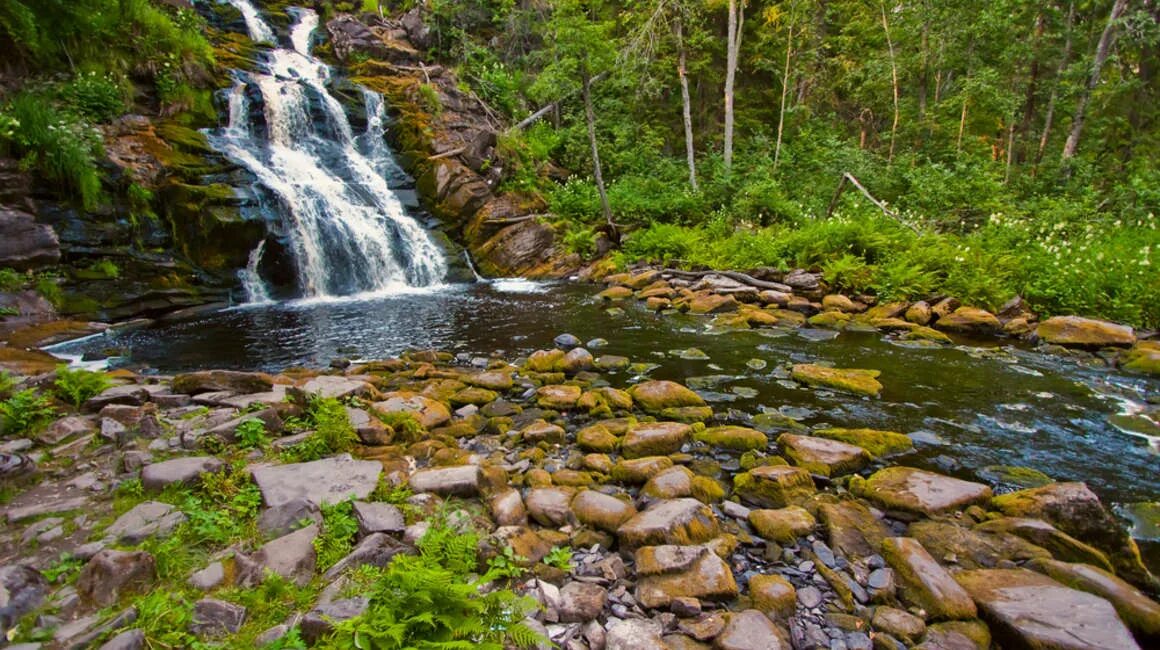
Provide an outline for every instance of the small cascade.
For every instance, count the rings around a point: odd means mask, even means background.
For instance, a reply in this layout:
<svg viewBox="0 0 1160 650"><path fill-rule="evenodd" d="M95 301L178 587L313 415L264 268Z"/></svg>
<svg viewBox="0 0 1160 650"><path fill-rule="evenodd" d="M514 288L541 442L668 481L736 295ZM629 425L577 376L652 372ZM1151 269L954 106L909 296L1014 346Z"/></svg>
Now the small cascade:
<svg viewBox="0 0 1160 650"><path fill-rule="evenodd" d="M320 20L312 9L290 9L294 20L289 36L290 49L277 47L264 53L257 72L235 71L235 84L228 94L229 124L208 134L210 144L254 175L259 202L270 218L272 232L292 259L300 297L321 297L390 292L411 287L426 287L441 284L448 270L444 254L428 233L409 213L390 187L409 178L395 162L383 138L386 115L382 96L362 88L367 128L357 135L340 102L329 92L330 68L311 55L311 42ZM264 241L250 256L250 264L240 273L250 301L270 300L271 295L260 274L266 250ZM250 0L226 0L241 12L253 40L277 43L277 39Z"/></svg>

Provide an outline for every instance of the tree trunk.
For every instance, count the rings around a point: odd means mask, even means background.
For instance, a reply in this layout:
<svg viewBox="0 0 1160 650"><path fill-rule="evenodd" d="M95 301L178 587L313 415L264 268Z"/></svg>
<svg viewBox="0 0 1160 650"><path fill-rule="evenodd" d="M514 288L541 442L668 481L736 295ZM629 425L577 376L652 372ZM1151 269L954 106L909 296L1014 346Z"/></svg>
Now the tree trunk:
<svg viewBox="0 0 1160 650"><path fill-rule="evenodd" d="M1056 75L1046 110L1043 130L1041 135L1035 160L1035 167L1039 165L1043 158L1053 124L1053 120L1060 87L1060 81L1067 68L1070 58L1072 46L1072 31L1075 14L1075 0L1072 0L1069 5L1065 31L1065 43L1060 62L1057 68Z"/></svg>
<svg viewBox="0 0 1160 650"><path fill-rule="evenodd" d="M741 36L743 30L744 0L729 0L728 5L727 40L727 54L724 104L725 116L724 149L723 156L725 168L727 172L731 169L733 149L734 109L734 84L740 50Z"/></svg>
<svg viewBox="0 0 1160 650"><path fill-rule="evenodd" d="M959 126L956 147L956 152L961 152L964 132L968 109L968 101L966 97L963 100Z"/></svg>
<svg viewBox="0 0 1160 650"><path fill-rule="evenodd" d="M595 116L591 96L591 79L587 69L581 69L582 81L582 95L586 119L588 136L593 162L594 177L600 198L603 215L612 232L615 233L615 226L603 179L595 128Z"/></svg>
<svg viewBox="0 0 1160 650"><path fill-rule="evenodd" d="M887 42L890 59L892 76L893 104L893 117L888 158L888 164L892 163L895 149L896 135L900 117L899 102L899 85L897 68L892 40L891 39L888 21L884 2L880 2L882 22Z"/></svg>
<svg viewBox="0 0 1160 650"><path fill-rule="evenodd" d="M1103 65L1110 54L1110 48L1115 36L1116 22L1123 14L1127 7L1128 0L1116 0L1097 46L1088 83L1084 88L1078 101L1071 130L1065 144L1061 159L1066 169L1069 160L1074 157L1078 147L1092 93L1099 83Z"/></svg>
<svg viewBox="0 0 1160 650"><path fill-rule="evenodd" d="M792 48L793 26L792 21L788 27L785 62L782 81L782 88L780 102L780 106L775 149L775 155L773 163L773 169L776 170L779 162L782 140L788 90Z"/></svg>
<svg viewBox="0 0 1160 650"><path fill-rule="evenodd" d="M695 153L691 112L691 105L689 88L686 70L686 56L683 42L682 25L679 17L674 24L675 37L678 53L678 70L682 99L682 112L690 186L694 192L699 192L696 173Z"/></svg>

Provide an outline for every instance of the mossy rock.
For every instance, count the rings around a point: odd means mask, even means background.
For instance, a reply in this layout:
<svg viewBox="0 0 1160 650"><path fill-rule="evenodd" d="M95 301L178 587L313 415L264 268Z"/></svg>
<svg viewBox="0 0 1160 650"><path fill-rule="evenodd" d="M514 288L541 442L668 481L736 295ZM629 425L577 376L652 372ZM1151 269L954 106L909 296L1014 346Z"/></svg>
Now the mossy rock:
<svg viewBox="0 0 1160 650"><path fill-rule="evenodd" d="M807 319L807 323L813 327L839 330L844 329L845 325L850 321L852 315L839 311L826 311L813 315Z"/></svg>
<svg viewBox="0 0 1160 650"><path fill-rule="evenodd" d="M707 406L688 406L684 407L673 407L664 409L659 412L660 416L670 420L687 423L703 422L713 417L713 412L711 407Z"/></svg>
<svg viewBox="0 0 1160 650"><path fill-rule="evenodd" d="M702 502L708 504L722 501L725 498L726 492L725 488L716 480L707 476L701 476L700 475L692 477L692 493L693 497Z"/></svg>
<svg viewBox="0 0 1160 650"><path fill-rule="evenodd" d="M664 380L650 380L631 387L628 391L636 404L649 413L659 413L665 409L687 407L702 407L706 404L701 397L688 388L676 382Z"/></svg>
<svg viewBox="0 0 1160 650"><path fill-rule="evenodd" d="M808 535L813 531L816 525L816 520L810 512L798 506L790 506L779 509L761 509L750 511L748 518L749 522L763 538L783 544L795 544L798 538Z"/></svg>
<svg viewBox="0 0 1160 650"><path fill-rule="evenodd" d="M760 507L771 508L781 508L803 502L816 492L811 476L805 468L787 466L762 466L737 475L734 479L734 492L744 500Z"/></svg>
<svg viewBox="0 0 1160 650"><path fill-rule="evenodd" d="M812 431L811 435L847 443L863 448L875 457L884 457L904 453L913 449L913 442L908 436L897 432L864 428L829 428Z"/></svg>
<svg viewBox="0 0 1160 650"><path fill-rule="evenodd" d="M826 367L813 364L798 364L793 366L791 375L794 380L814 387L822 387L869 396L877 396L884 386L876 379L881 375L881 371L870 369L842 369Z"/></svg>
<svg viewBox="0 0 1160 650"><path fill-rule="evenodd" d="M1120 364L1123 369L1134 372L1156 376L1160 376L1160 341L1141 341L1121 356Z"/></svg>
<svg viewBox="0 0 1160 650"><path fill-rule="evenodd" d="M562 350L555 349L536 351L530 355L525 365L528 370L539 373L546 373L559 372L561 364L566 353Z"/></svg>
<svg viewBox="0 0 1160 650"><path fill-rule="evenodd" d="M579 430L576 434L576 442L584 451L605 453L615 451L619 445L619 438L611 433L603 424L597 423Z"/></svg>
<svg viewBox="0 0 1160 650"><path fill-rule="evenodd" d="M978 477L986 481L999 486L1008 486L1018 488L1029 488L1040 487L1055 482L1051 477L1035 469L1019 466L997 465L991 465L981 468L977 473Z"/></svg>
<svg viewBox="0 0 1160 650"><path fill-rule="evenodd" d="M915 325L899 337L904 340L924 340L942 343L952 343L951 338L944 333L929 327Z"/></svg>
<svg viewBox="0 0 1160 650"><path fill-rule="evenodd" d="M763 449L768 445L768 438L765 434L758 430L737 426L719 426L705 429L696 433L694 439L716 448L727 449L737 451L745 451Z"/></svg>

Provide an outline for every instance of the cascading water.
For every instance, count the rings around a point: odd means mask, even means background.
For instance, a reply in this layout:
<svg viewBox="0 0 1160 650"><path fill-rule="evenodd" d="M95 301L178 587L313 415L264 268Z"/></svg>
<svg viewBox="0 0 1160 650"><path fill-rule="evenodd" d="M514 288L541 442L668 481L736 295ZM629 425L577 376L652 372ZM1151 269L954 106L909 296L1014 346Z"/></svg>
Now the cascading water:
<svg viewBox="0 0 1160 650"><path fill-rule="evenodd" d="M271 228L281 237L292 258L302 297L344 296L365 293L385 293L408 287L426 287L442 283L448 269L444 254L425 229L406 210L386 179L405 178L383 140L385 111L381 95L362 89L367 129L357 136L341 104L328 90L330 68L310 54L311 37L318 26L318 15L310 9L291 9L295 21L290 30L291 49L277 47L265 53L256 72L234 71L235 84L229 94L229 125L208 134L210 144L256 176L260 199L279 216ZM266 242L257 246L241 276L250 302L267 302L271 296L259 273ZM278 39L250 0L225 0L241 12L252 40L274 44Z"/></svg>

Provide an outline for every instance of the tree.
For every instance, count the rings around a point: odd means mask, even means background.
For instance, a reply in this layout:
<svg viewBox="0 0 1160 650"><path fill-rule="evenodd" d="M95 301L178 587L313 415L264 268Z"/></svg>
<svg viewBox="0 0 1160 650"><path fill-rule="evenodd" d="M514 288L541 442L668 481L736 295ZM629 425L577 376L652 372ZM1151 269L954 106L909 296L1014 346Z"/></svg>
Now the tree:
<svg viewBox="0 0 1160 650"><path fill-rule="evenodd" d="M746 0L728 0L727 9L728 13L727 22L728 27L726 43L726 73L724 95L724 148L723 157L724 165L727 171L731 169L733 149L734 115L734 87L740 53L744 23L744 12Z"/></svg>
<svg viewBox="0 0 1160 650"><path fill-rule="evenodd" d="M1115 0L1106 24L1096 49L1093 60L1089 80L1082 90L1076 107L1071 130L1065 144L1061 157L1065 170L1070 170L1069 162L1075 155L1078 147L1092 93L1099 84L1103 67L1110 53L1111 46L1115 38L1117 23L1127 8L1128 0Z"/></svg>

